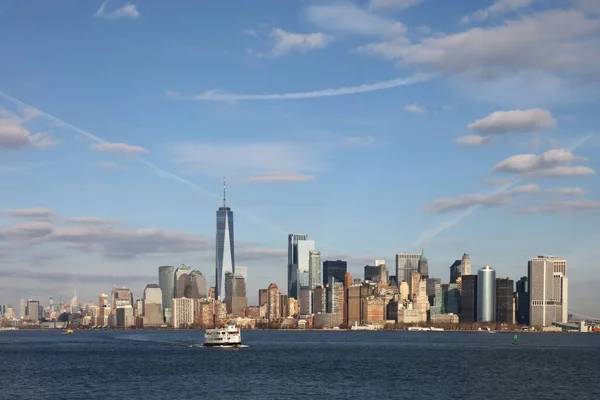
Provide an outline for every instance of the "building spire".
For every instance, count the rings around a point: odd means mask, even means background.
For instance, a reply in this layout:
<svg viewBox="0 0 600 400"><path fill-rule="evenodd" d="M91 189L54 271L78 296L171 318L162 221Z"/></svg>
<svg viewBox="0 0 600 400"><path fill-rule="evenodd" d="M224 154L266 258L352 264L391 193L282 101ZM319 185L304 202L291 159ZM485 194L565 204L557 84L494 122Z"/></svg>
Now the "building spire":
<svg viewBox="0 0 600 400"><path fill-rule="evenodd" d="M226 207L226 186L225 177L223 177L223 207Z"/></svg>

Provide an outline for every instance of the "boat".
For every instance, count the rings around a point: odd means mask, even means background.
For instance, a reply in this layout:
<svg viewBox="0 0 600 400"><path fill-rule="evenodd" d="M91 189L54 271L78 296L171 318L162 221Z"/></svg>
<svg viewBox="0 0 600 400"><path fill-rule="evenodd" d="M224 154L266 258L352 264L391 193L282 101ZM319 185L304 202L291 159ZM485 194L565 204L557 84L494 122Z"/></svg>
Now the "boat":
<svg viewBox="0 0 600 400"><path fill-rule="evenodd" d="M75 332L71 329L67 329L65 332L65 334L72 334Z"/></svg>
<svg viewBox="0 0 600 400"><path fill-rule="evenodd" d="M380 330L381 328L381 326L373 324L359 325L358 324L356 321L355 324L350 328L351 330L360 331L369 331Z"/></svg>
<svg viewBox="0 0 600 400"><path fill-rule="evenodd" d="M223 328L211 329L207 329L205 333L204 340L204 346L208 346L237 347L242 344L241 337L241 333L239 328L234 325L228 324Z"/></svg>
<svg viewBox="0 0 600 400"><path fill-rule="evenodd" d="M444 331L444 328L431 327L430 330L431 331Z"/></svg>

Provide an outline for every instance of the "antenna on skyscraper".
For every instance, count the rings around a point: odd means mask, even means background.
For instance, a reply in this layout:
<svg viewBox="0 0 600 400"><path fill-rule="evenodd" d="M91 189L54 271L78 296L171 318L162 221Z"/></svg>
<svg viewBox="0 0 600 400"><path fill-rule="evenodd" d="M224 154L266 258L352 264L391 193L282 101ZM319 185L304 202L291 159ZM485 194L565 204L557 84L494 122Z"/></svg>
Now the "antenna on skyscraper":
<svg viewBox="0 0 600 400"><path fill-rule="evenodd" d="M226 207L226 186L225 177L223 177L223 207Z"/></svg>

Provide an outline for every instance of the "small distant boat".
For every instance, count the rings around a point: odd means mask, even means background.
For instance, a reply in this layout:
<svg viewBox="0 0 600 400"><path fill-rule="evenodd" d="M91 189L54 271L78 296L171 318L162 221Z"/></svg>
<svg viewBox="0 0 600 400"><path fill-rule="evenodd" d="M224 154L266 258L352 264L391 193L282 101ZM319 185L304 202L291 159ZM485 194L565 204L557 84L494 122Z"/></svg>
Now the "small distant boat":
<svg viewBox="0 0 600 400"><path fill-rule="evenodd" d="M65 334L72 334L75 332L71 329L67 329L65 332Z"/></svg>
<svg viewBox="0 0 600 400"><path fill-rule="evenodd" d="M229 346L237 347L242 344L241 337L241 333L239 329L234 325L228 325L223 328L219 329L207 329L205 333L204 340L204 346L212 346L231 347Z"/></svg>

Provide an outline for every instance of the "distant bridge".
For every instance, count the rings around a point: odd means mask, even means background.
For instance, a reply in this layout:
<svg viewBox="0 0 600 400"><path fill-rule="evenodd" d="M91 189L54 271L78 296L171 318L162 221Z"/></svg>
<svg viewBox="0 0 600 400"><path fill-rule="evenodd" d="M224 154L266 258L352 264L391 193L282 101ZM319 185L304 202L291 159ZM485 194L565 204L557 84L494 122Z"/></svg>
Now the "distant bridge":
<svg viewBox="0 0 600 400"><path fill-rule="evenodd" d="M569 315L580 317L587 320L600 321L600 317L593 317L581 314L572 311L568 311Z"/></svg>

